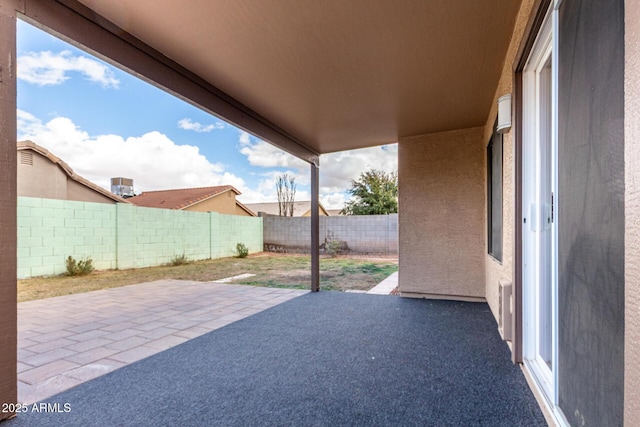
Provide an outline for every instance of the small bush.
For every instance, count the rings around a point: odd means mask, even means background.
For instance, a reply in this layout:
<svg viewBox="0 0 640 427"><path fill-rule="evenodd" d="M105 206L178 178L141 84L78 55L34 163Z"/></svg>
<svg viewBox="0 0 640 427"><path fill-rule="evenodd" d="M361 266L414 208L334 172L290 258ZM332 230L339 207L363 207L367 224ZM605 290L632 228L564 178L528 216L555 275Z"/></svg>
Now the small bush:
<svg viewBox="0 0 640 427"><path fill-rule="evenodd" d="M178 266L188 264L189 262L188 258L186 257L184 253L181 255L174 255L169 263L173 266Z"/></svg>
<svg viewBox="0 0 640 427"><path fill-rule="evenodd" d="M334 259L338 255L348 250L346 242L336 239L331 231L329 231L325 240L324 245L325 253Z"/></svg>
<svg viewBox="0 0 640 427"><path fill-rule="evenodd" d="M94 270L92 263L92 259L89 257L77 261L76 259L69 255L66 261L66 268L68 276L79 276L86 275L90 273Z"/></svg>
<svg viewBox="0 0 640 427"><path fill-rule="evenodd" d="M249 254L249 250L244 243L237 243L236 248L236 257L239 258L245 258Z"/></svg>
<svg viewBox="0 0 640 427"><path fill-rule="evenodd" d="M330 240L325 243L325 250L327 254L334 258L341 252L341 249L342 245L340 241L336 240Z"/></svg>

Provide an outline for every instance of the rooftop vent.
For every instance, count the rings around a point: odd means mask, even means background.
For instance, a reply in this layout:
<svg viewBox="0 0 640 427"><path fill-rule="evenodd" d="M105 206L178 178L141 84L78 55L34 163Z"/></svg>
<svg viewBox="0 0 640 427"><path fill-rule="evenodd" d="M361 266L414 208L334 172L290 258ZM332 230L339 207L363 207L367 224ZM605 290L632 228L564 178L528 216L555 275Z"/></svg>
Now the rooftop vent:
<svg viewBox="0 0 640 427"><path fill-rule="evenodd" d="M20 151L20 163L24 165L33 166L33 153L30 152Z"/></svg>

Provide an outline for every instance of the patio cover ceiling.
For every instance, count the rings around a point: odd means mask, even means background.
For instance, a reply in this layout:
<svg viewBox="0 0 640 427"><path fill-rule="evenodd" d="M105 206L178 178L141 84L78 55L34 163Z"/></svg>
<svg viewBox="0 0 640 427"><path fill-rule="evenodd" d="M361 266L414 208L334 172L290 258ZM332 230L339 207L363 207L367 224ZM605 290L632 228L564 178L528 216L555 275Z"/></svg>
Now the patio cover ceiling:
<svg viewBox="0 0 640 427"><path fill-rule="evenodd" d="M78 0L94 13L112 23L261 116L317 154L396 142L399 137L484 125L489 113L520 4L518 0L361 0L189 0ZM59 0L64 4L78 4L74 1Z"/></svg>

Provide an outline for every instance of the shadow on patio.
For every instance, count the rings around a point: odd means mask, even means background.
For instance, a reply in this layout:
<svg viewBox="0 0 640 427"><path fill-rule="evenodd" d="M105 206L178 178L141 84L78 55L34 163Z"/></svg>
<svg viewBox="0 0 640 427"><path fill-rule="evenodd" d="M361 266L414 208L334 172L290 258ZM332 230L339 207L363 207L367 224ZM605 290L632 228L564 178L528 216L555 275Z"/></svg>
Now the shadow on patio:
<svg viewBox="0 0 640 427"><path fill-rule="evenodd" d="M71 406L68 413L21 413L5 426L171 425L190 426L215 425L476 425L547 425L519 368L511 363L507 346L499 339L494 318L486 304L411 299L389 296L321 292L301 296L127 366L50 398L45 402Z"/></svg>

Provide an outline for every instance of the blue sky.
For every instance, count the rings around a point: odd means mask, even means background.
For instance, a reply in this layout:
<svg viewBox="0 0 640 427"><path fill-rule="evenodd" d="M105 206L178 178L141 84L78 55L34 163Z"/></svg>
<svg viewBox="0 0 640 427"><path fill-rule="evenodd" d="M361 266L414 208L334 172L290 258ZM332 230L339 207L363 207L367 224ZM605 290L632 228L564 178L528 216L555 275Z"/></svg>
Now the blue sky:
<svg viewBox="0 0 640 427"><path fill-rule="evenodd" d="M145 82L138 79L24 22L18 23L18 140L29 139L46 148L69 164L75 172L103 187L109 188L109 178L119 176L133 178L136 192L164 189L232 184L243 193L238 199L246 203L275 201L275 178L285 172L295 177L298 184L297 200L309 200L309 168L306 163ZM368 168L396 171L397 145L392 145L325 155L321 156L320 183L321 202L328 208L341 208L346 199L350 181Z"/></svg>

